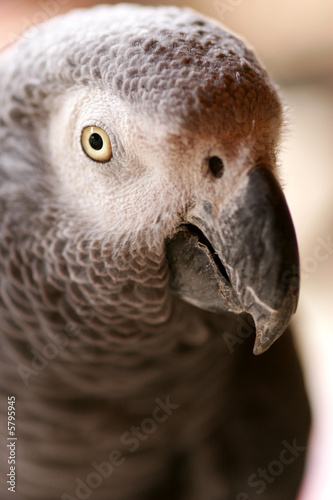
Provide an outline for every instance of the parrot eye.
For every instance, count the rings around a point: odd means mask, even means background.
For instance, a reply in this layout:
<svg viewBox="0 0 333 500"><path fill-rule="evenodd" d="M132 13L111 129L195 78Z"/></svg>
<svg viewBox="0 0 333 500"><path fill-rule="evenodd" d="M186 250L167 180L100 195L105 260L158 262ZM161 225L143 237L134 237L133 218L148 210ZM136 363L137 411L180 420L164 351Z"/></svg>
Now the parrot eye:
<svg viewBox="0 0 333 500"><path fill-rule="evenodd" d="M99 162L106 162L110 160L112 156L112 149L110 139L108 135L104 130L99 127L92 126L88 126L83 129L81 139L82 148L89 158Z"/></svg>

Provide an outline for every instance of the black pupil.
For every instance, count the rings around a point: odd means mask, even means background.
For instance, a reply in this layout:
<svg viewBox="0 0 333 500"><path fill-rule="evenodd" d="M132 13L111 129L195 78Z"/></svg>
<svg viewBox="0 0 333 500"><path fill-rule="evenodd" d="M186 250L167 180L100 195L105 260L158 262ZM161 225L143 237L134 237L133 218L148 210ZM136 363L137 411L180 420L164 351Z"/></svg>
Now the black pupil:
<svg viewBox="0 0 333 500"><path fill-rule="evenodd" d="M221 178L223 174L224 168L224 166L222 160L218 157L214 156L209 158L209 167L211 171L215 178Z"/></svg>
<svg viewBox="0 0 333 500"><path fill-rule="evenodd" d="M89 142L91 146L94 150L101 150L103 146L103 140L102 138L99 134L95 133L94 133L90 136L89 141Z"/></svg>

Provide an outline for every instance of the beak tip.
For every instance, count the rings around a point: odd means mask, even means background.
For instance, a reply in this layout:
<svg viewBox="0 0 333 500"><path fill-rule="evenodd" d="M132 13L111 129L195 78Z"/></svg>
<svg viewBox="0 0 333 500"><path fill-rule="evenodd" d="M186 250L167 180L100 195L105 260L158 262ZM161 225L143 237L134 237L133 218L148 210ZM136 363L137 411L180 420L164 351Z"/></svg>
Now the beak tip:
<svg viewBox="0 0 333 500"><path fill-rule="evenodd" d="M281 324L280 322L273 325L259 326L257 323L256 328L256 337L253 349L253 354L258 355L262 354L269 349L272 345L284 332L288 326L288 322L284 322Z"/></svg>
<svg viewBox="0 0 333 500"><path fill-rule="evenodd" d="M258 337L255 341L255 343L253 349L253 354L257 356L262 354L269 349L269 348L271 344L269 343L266 345L265 346L261 339L259 341Z"/></svg>
<svg viewBox="0 0 333 500"><path fill-rule="evenodd" d="M264 346L260 345L256 342L255 342L253 350L253 354L257 356L262 354L268 350L270 346L271 345Z"/></svg>
<svg viewBox="0 0 333 500"><path fill-rule="evenodd" d="M253 349L253 354L257 356L258 355L262 354L264 352L260 347L256 345L256 342Z"/></svg>

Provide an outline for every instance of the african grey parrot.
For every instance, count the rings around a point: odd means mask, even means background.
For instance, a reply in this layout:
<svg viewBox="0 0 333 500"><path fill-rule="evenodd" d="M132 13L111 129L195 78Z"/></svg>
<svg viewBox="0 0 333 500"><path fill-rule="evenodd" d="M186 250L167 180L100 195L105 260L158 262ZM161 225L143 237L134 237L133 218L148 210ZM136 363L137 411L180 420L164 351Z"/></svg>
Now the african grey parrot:
<svg viewBox="0 0 333 500"><path fill-rule="evenodd" d="M0 55L0 149L1 421L1 498L25 500L87 499L106 500L294 500L303 474L310 419L310 413L300 367L289 331L265 354L254 357L252 350L255 335L255 354L263 353L284 332L298 302L298 250L291 218L276 176L276 158L283 111L276 88L252 52L243 42L216 23L190 10L171 7L143 7L123 4L75 11L49 21L30 32Z"/></svg>

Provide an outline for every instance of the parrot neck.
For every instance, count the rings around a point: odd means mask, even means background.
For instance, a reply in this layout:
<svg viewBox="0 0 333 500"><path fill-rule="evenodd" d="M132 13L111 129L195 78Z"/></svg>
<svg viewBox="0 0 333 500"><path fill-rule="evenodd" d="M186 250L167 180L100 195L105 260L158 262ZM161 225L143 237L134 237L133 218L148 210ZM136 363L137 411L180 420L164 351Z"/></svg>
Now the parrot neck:
<svg viewBox="0 0 333 500"><path fill-rule="evenodd" d="M109 394L115 398L139 397L146 390L147 380L174 378L177 382L187 370L184 355L190 364L197 365L202 358L198 346L203 345L207 356L207 366L211 364L210 356L226 348L219 327L211 327L211 316L171 295L169 287L169 270L163 242L156 244L136 240L134 245L128 241L120 242L110 238L102 240L89 234L71 219L67 221L50 205L43 210L19 198L16 210L11 210L11 216L2 220L1 227L3 237L0 258L2 273L2 294L0 301L2 348L6 355L6 362L12 366L12 378L29 385L29 390L46 396L53 390L57 397L71 400L84 389L85 395ZM139 366L141 376L137 376ZM18 349L12 348L14 342Z"/></svg>

